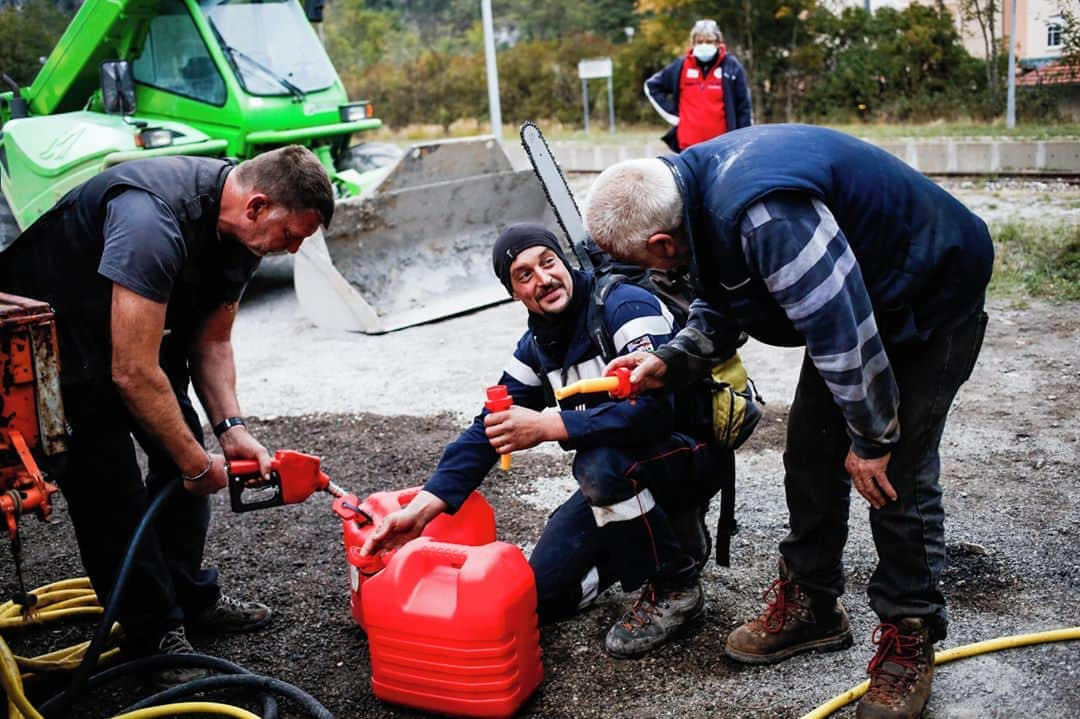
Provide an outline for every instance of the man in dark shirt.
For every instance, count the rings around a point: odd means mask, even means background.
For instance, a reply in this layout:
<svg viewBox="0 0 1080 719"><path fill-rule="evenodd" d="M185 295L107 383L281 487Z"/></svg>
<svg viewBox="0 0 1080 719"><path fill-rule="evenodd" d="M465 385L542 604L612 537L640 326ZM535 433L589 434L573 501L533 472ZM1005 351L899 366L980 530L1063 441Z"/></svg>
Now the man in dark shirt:
<svg viewBox="0 0 1080 719"><path fill-rule="evenodd" d="M297 250L303 240L331 220L335 198L327 173L310 150L293 146L269 152L236 166L224 160L178 156L130 162L108 169L70 192L20 236L0 258L0 289L50 302L55 310L60 348L62 393L69 426L69 450L58 480L69 507L84 564L99 598L109 598L126 546L150 499L178 477L186 489L164 508L146 539L128 582L118 615L129 647L137 653L192 651L184 626L220 631L245 631L266 625L271 609L256 602L239 601L220 592L216 570L201 566L210 513L207 496L227 485L226 459L256 459L264 476L271 470L269 453L244 427L236 394L231 331L240 296L264 254ZM221 455L205 450L201 426L187 393L192 384L221 444ZM203 670L181 668L162 671L156 678L165 685L204 676ZM147 454L149 471L144 485L134 451L132 433Z"/></svg>
<svg viewBox="0 0 1080 719"><path fill-rule="evenodd" d="M984 297L993 262L993 247L985 224L940 187L883 150L833 130L795 125L753 127L695 146L676 156L619 163L600 175L591 189L584 219L595 242L615 258L661 269L680 264L692 266L698 291L686 328L653 354L616 359L616 363L635 367L631 380L678 387L725 336L741 330L769 344L807 347L789 418L784 463L791 531L781 544L780 576L767 593L768 605L761 615L729 634L725 653L742 663L775 663L805 650L846 648L852 641L848 618L838 598L844 591L843 558L851 485L870 503L870 521L879 560L868 587L871 606L882 621L872 636L879 650L870 665L871 683L856 712L863 719L918 717L929 696L933 673L933 642L946 637L946 612L940 582L945 550L938 450L951 401L974 367L985 329Z"/></svg>

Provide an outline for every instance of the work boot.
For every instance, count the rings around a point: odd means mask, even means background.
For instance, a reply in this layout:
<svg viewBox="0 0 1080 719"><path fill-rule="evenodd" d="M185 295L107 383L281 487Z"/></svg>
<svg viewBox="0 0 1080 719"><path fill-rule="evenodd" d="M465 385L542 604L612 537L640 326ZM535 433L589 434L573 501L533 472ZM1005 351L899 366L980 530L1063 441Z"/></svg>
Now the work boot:
<svg viewBox="0 0 1080 719"><path fill-rule="evenodd" d="M796 583L787 578L786 567L781 559L781 577L773 582L762 595L767 605L759 616L747 622L730 633L725 644L725 654L736 661L752 664L768 664L778 662L796 654L812 650L834 651L852 646L852 636L847 613L837 599L825 597L813 597L804 592Z"/></svg>
<svg viewBox="0 0 1080 719"><path fill-rule="evenodd" d="M705 599L699 579L686 588L663 588L654 580L648 580L644 586L637 600L618 622L613 625L606 636L605 647L608 653L619 658L630 658L640 656L673 639L683 636L693 629L704 615Z"/></svg>
<svg viewBox="0 0 1080 719"><path fill-rule="evenodd" d="M670 520L671 526L683 550L693 558L698 574L702 570L710 555L712 544L712 539L705 522L708 503L671 515Z"/></svg>
<svg viewBox="0 0 1080 719"><path fill-rule="evenodd" d="M895 623L880 623L873 632L872 641L879 648L867 668L870 679L869 689L859 702L856 711L856 719L913 719L920 716L929 697L935 668L933 648L925 622L917 618L904 618Z"/></svg>
<svg viewBox="0 0 1080 719"><path fill-rule="evenodd" d="M269 607L259 602L238 600L221 593L215 604L188 620L189 627L205 632L214 632L237 633L251 631L264 627L270 621L272 612Z"/></svg>
<svg viewBox="0 0 1080 719"><path fill-rule="evenodd" d="M166 689L176 686L208 677L211 673L205 668L189 666L176 666L155 670L151 676L152 683L159 689ZM191 655L197 653L188 640L183 625L166 632L158 643L157 650L159 654L174 655Z"/></svg>

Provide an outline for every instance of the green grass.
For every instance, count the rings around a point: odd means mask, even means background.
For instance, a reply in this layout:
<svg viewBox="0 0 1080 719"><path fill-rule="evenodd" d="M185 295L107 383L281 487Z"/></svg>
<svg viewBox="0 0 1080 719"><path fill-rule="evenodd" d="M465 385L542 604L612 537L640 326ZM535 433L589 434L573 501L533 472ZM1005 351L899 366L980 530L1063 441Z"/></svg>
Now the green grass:
<svg viewBox="0 0 1080 719"><path fill-rule="evenodd" d="M1012 129L1005 128L1004 123L935 122L924 124L859 124L829 125L835 129L873 141L883 141L910 138L1003 138L1038 140L1080 140L1080 123L1038 124L1022 124ZM606 116L592 119L590 133L585 133L580 124L565 124L542 120L538 122L548 140L589 142L599 144L638 144L657 141L668 128L658 120L655 124L630 125L617 123L617 133L608 132ZM398 128L385 128L367 136L368 139L407 143L414 141L487 134L489 125L473 120L464 120L453 123L447 133L439 125L414 125ZM518 126L506 124L503 131L504 139L512 141L517 137Z"/></svg>
<svg viewBox="0 0 1080 719"><path fill-rule="evenodd" d="M933 138L938 137L961 138L1005 138L1034 140L1075 139L1080 138L1080 123L1040 124L1022 124L1008 130L1003 123L984 124L956 122L951 123L935 122L920 125L894 124L860 124L831 126L837 129L864 138L874 140L889 140L907 138Z"/></svg>
<svg viewBox="0 0 1080 719"><path fill-rule="evenodd" d="M1080 221L1068 221L1054 224L1008 223L991 228L995 244L995 264L989 290L994 295L1021 299L1025 296L1054 300L1080 300Z"/></svg>

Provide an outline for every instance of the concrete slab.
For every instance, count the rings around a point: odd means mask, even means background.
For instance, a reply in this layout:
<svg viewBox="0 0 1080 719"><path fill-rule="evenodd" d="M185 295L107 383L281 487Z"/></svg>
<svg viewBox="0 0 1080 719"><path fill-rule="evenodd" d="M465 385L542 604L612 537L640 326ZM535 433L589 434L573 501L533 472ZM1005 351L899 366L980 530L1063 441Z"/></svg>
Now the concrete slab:
<svg viewBox="0 0 1080 719"><path fill-rule="evenodd" d="M977 175L1003 173L1042 174L1080 174L1080 140L1045 141L978 139L912 139L880 142L876 144L925 174L964 174ZM616 145L598 139L597 143L569 142L551 142L552 150L565 172L599 172L618 161L634 158L654 157L669 152L660 142ZM524 159L524 154L514 145L515 166Z"/></svg>

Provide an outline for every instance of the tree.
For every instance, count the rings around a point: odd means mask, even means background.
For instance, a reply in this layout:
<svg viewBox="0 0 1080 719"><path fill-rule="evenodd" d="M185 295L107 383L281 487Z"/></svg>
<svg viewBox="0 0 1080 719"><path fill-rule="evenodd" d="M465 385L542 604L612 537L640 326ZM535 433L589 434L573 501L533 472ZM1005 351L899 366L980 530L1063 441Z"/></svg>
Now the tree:
<svg viewBox="0 0 1080 719"><path fill-rule="evenodd" d="M41 67L41 59L51 53L71 17L46 0L29 0L22 7L0 6L0 71L8 75L19 85L30 85Z"/></svg>
<svg viewBox="0 0 1080 719"><path fill-rule="evenodd" d="M1080 72L1080 0L1069 2L1062 0L1059 6L1063 27L1063 33L1062 60L1064 64L1075 72Z"/></svg>
<svg viewBox="0 0 1080 719"><path fill-rule="evenodd" d="M964 0L960 3L959 10L963 19L974 19L979 26L983 40L986 69L987 85L993 95L998 95L1000 91L999 65L998 60L999 51L995 20L1000 12L1000 4L995 0Z"/></svg>

